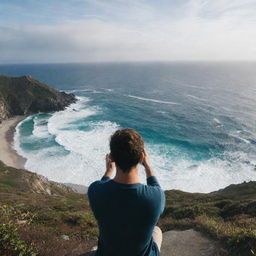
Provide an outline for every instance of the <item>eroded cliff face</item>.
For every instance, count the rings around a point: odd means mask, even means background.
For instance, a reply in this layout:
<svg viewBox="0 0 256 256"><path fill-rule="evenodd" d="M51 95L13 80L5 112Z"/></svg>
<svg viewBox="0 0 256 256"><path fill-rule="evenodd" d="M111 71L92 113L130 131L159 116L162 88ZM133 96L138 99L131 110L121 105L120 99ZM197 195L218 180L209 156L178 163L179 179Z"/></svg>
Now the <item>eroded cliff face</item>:
<svg viewBox="0 0 256 256"><path fill-rule="evenodd" d="M36 80L32 76L12 77L8 77L0 74L0 121L13 116L18 115L24 115L31 114L39 112L47 112L63 110L68 105L75 102L77 100L73 94L67 94L67 93L58 91L51 87Z"/></svg>
<svg viewBox="0 0 256 256"><path fill-rule="evenodd" d="M3 97L0 95L0 124L2 120L7 119L10 115L9 111L8 110L7 105Z"/></svg>

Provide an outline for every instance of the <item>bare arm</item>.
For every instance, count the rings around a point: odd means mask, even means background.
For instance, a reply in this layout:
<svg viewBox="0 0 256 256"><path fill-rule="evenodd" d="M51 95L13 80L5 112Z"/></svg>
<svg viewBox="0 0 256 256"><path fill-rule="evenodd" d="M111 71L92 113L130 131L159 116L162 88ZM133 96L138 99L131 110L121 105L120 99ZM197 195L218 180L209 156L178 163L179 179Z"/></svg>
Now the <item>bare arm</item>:
<svg viewBox="0 0 256 256"><path fill-rule="evenodd" d="M114 171L115 167L115 163L112 161L111 156L112 155L108 154L106 156L106 170L103 176L103 177L107 177L111 178L112 175Z"/></svg>
<svg viewBox="0 0 256 256"><path fill-rule="evenodd" d="M153 171L153 169L149 159L149 157L146 151L144 151L143 154L143 159L142 163L145 168L146 175L147 179L147 185L161 188L159 183Z"/></svg>
<svg viewBox="0 0 256 256"><path fill-rule="evenodd" d="M152 168L148 154L145 150L144 153L144 155L142 163L145 169L146 174L147 178L148 178L152 176L154 176L153 168Z"/></svg>

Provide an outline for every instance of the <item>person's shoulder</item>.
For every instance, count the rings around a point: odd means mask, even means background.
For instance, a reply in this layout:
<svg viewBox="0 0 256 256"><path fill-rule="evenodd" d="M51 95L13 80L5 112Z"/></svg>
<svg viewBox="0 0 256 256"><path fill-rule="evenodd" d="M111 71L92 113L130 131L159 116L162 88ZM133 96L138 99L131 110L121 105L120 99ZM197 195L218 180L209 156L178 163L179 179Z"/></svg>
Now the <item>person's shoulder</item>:
<svg viewBox="0 0 256 256"><path fill-rule="evenodd" d="M163 189L159 186L146 186L147 194L149 198L152 198L150 199L156 201L160 204L162 204L165 200L165 193Z"/></svg>
<svg viewBox="0 0 256 256"><path fill-rule="evenodd" d="M155 186L143 185L143 189L144 193L145 193L157 196L157 195L159 196L163 196L164 194L164 193L163 189L159 186Z"/></svg>
<svg viewBox="0 0 256 256"><path fill-rule="evenodd" d="M90 195L94 190L95 192L95 190L97 187L101 182L100 180L97 180L93 182L89 185L87 194Z"/></svg>
<svg viewBox="0 0 256 256"><path fill-rule="evenodd" d="M161 214L163 212L165 205L166 198L165 197L165 193L163 189L159 186L151 186L145 185L143 191L143 196L142 194L143 201L145 201L150 208L154 209Z"/></svg>
<svg viewBox="0 0 256 256"><path fill-rule="evenodd" d="M103 185L107 183L110 179L102 178L101 180L97 180L91 183L88 188L88 195L89 195L95 191L98 190L103 187Z"/></svg>

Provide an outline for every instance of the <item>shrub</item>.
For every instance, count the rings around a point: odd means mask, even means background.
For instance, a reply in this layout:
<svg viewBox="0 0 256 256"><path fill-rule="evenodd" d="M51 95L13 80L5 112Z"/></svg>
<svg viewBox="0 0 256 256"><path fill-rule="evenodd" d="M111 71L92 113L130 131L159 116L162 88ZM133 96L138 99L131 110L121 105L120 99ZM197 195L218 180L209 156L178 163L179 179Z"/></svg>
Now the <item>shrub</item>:
<svg viewBox="0 0 256 256"><path fill-rule="evenodd" d="M206 231L218 239L226 241L231 251L234 251L234 255L245 256L251 256L255 255L256 249L256 229L252 227L251 229L239 227L233 222L226 222L220 218L211 218L207 216L201 216L196 218L196 222L199 229Z"/></svg>
<svg viewBox="0 0 256 256"><path fill-rule="evenodd" d="M193 219L200 215L217 216L219 212L219 209L215 207L210 207L199 205L194 205L196 206L191 206L187 207L179 208L172 211L172 217L178 219L188 218Z"/></svg>
<svg viewBox="0 0 256 256"><path fill-rule="evenodd" d="M20 239L20 232L19 222L27 225L31 223L33 216L29 213L23 213L19 211L13 209L5 205L0 206L0 250L3 254L0 255L23 256L36 256L37 252L32 244L28 244L24 241Z"/></svg>

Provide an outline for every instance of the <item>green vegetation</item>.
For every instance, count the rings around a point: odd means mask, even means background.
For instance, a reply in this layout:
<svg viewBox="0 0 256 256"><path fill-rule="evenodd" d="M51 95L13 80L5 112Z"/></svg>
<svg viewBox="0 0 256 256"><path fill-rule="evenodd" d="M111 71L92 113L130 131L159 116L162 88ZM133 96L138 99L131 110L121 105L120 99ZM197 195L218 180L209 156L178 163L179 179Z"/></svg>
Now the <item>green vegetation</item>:
<svg viewBox="0 0 256 256"><path fill-rule="evenodd" d="M88 203L87 196L76 193L58 183L50 182L43 177L24 170L20 170L6 166L0 162L0 256L29 255L53 256L74 255L79 255L87 251L96 244L98 232L96 222L90 210Z"/></svg>
<svg viewBox="0 0 256 256"><path fill-rule="evenodd" d="M96 244L98 232L96 222L89 207L87 196L76 193L62 185L49 181L43 177L24 170L20 170L6 166L0 162L0 246L1 256L19 255L60 256L66 255L73 256L83 254ZM176 190L166 191L166 207L159 224L163 230L194 228L221 241L223 246L219 255L251 256L256 255L256 181L230 186L223 190L213 193L206 194L196 193L188 193Z"/></svg>
<svg viewBox="0 0 256 256"><path fill-rule="evenodd" d="M24 256L32 256L37 255L36 249L33 245L26 242L20 238L20 232L18 227L18 223L25 224L29 225L33 219L32 215L28 213L23 213L5 205L1 206L0 207L0 249L1 255Z"/></svg>
<svg viewBox="0 0 256 256"><path fill-rule="evenodd" d="M193 228L203 232L222 242L224 248L222 251L222 255L228 255L245 256L256 255L256 182L250 182L237 185L232 185L224 189L217 192L207 194L195 193L188 193L176 190L168 191L166 193L167 204L164 212L159 222L160 225L163 230Z"/></svg>

